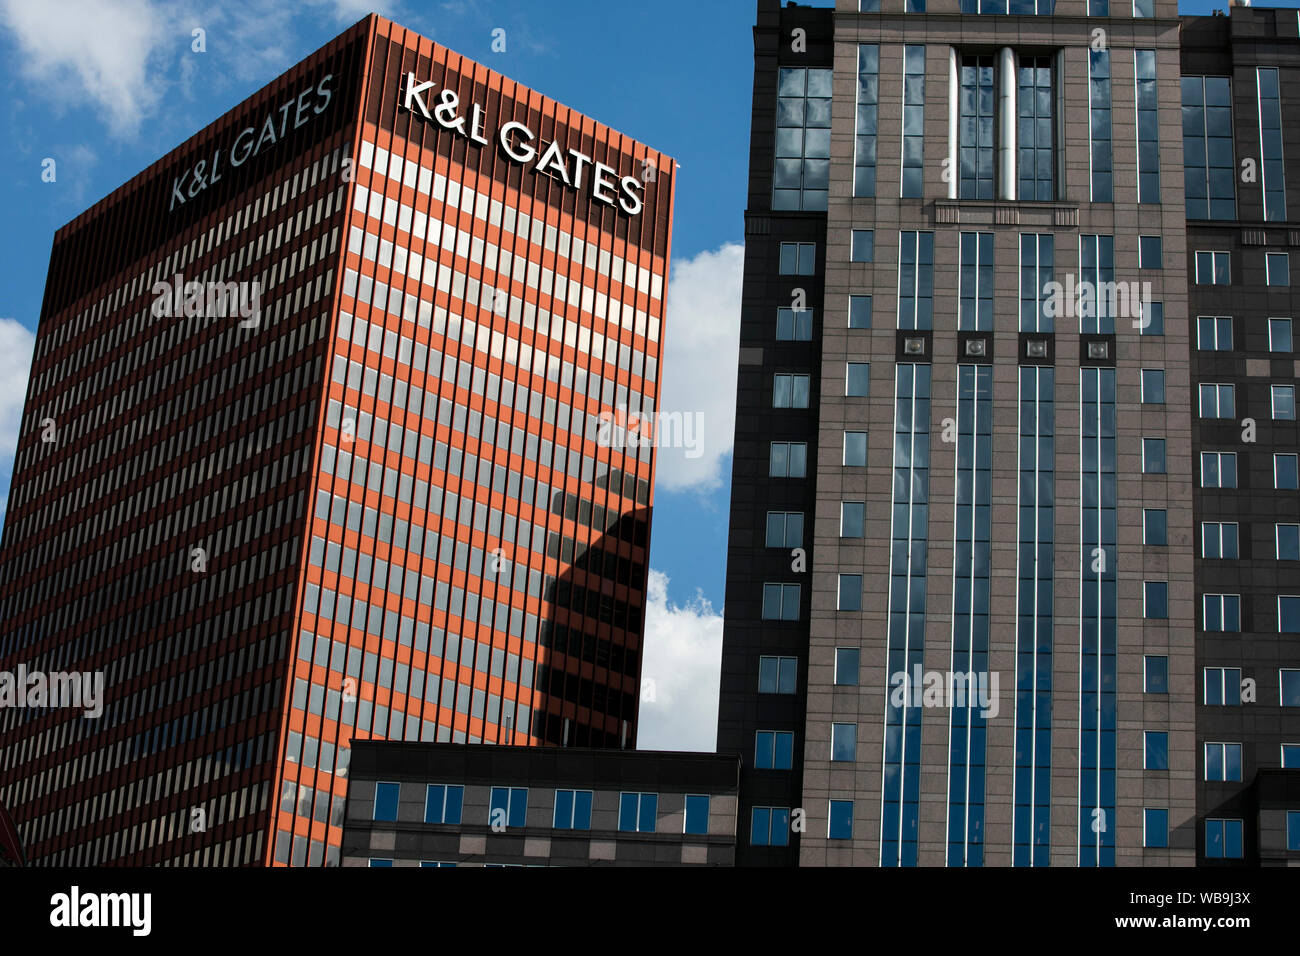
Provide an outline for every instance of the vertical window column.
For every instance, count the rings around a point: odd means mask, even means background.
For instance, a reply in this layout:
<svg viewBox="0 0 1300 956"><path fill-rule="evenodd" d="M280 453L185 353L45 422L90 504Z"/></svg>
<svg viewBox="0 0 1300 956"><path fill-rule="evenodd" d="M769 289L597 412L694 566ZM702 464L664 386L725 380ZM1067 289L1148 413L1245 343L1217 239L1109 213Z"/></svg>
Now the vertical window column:
<svg viewBox="0 0 1300 956"><path fill-rule="evenodd" d="M1021 200L1044 201L1055 199L1054 103L1051 58L1046 56L1022 57L1018 73L1018 124L1017 137L1019 162L1018 195Z"/></svg>
<svg viewBox="0 0 1300 956"><path fill-rule="evenodd" d="M992 420L992 367L977 365L958 366L953 608L951 667L953 674L966 676L965 701L952 700L950 724L947 864L951 866L983 866L986 720L980 687L988 692L990 572Z"/></svg>
<svg viewBox="0 0 1300 956"><path fill-rule="evenodd" d="M1115 862L1117 626L1116 554L1117 532L1116 496L1116 382L1114 369L1082 368L1081 373L1080 431L1081 515L1079 811L1079 866L1113 866Z"/></svg>
<svg viewBox="0 0 1300 956"><path fill-rule="evenodd" d="M1045 234L1026 233L1020 236L1020 286L1019 293L1020 307L1019 332L1054 332L1054 320L1047 307L1048 300L1047 285L1054 281L1054 235L1049 233Z"/></svg>
<svg viewBox="0 0 1300 956"><path fill-rule="evenodd" d="M1135 50L1135 91L1137 139L1138 203L1160 203L1158 109L1158 96L1156 76L1156 50Z"/></svg>
<svg viewBox="0 0 1300 956"><path fill-rule="evenodd" d="M825 210L828 206L832 71L827 69L782 68L779 73L778 108L772 206L776 210Z"/></svg>
<svg viewBox="0 0 1300 956"><path fill-rule="evenodd" d="M902 160L900 190L900 198L921 198L923 194L925 73L926 48L922 45L907 45L904 49L904 72L902 122Z"/></svg>
<svg viewBox="0 0 1300 956"><path fill-rule="evenodd" d="M1080 261L1079 276L1080 298L1078 305L1080 334L1115 334L1115 318L1112 307L1116 298L1107 291L1114 288L1114 247L1113 236L1081 235L1080 240Z"/></svg>
<svg viewBox="0 0 1300 956"><path fill-rule="evenodd" d="M1186 215L1188 219L1235 219L1235 171L1230 78L1213 76L1184 76L1181 80Z"/></svg>
<svg viewBox="0 0 1300 956"><path fill-rule="evenodd" d="M995 98L994 57L990 55L966 56L961 58L958 104L958 199L993 199L995 172Z"/></svg>
<svg viewBox="0 0 1300 956"><path fill-rule="evenodd" d="M1089 117L1091 201L1096 202L1113 202L1113 179L1110 54L1108 50L1089 50Z"/></svg>
<svg viewBox="0 0 1300 956"><path fill-rule="evenodd" d="M862 43L858 48L858 82L855 127L856 132L855 147L854 197L874 197L876 193L878 110L879 45Z"/></svg>
<svg viewBox="0 0 1300 956"><path fill-rule="evenodd" d="M916 866L917 860L922 709L913 703L911 693L899 693L898 674L910 676L923 667L927 554L930 396L931 366L903 363L896 370L891 556L887 644L887 675L882 803L881 866Z"/></svg>
<svg viewBox="0 0 1300 956"><path fill-rule="evenodd" d="M1261 186L1263 191L1264 217L1265 221L1281 221L1287 219L1286 206L1279 82L1279 72L1277 68L1258 67L1257 72L1258 109L1260 121Z"/></svg>
<svg viewBox="0 0 1300 956"><path fill-rule="evenodd" d="M900 232L898 306L897 328L901 330L931 330L933 325L933 287L934 281L933 232Z"/></svg>
<svg viewBox="0 0 1300 956"><path fill-rule="evenodd" d="M1019 457L1016 665L1015 748L1013 847L1013 866L1050 866L1051 832L1051 727L1053 642L1054 492L1054 368L1026 366L1020 368Z"/></svg>
<svg viewBox="0 0 1300 956"><path fill-rule="evenodd" d="M976 233L962 232L960 236L959 297L959 330L992 331L993 325L994 237L992 233Z"/></svg>

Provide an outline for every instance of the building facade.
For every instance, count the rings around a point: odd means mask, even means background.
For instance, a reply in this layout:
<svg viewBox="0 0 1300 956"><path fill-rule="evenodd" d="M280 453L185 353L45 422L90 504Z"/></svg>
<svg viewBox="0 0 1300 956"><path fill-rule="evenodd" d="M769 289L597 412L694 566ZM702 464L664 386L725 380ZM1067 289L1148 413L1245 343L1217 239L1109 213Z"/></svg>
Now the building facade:
<svg viewBox="0 0 1300 956"><path fill-rule="evenodd" d="M1085 0L841 0L830 10L759 1L749 204L718 746L743 755L738 862L781 865L1194 865L1201 854L1204 808L1198 806L1198 590L1194 552L1193 375L1189 317L1179 21L1173 0L1117 4Z"/></svg>
<svg viewBox="0 0 1300 956"><path fill-rule="evenodd" d="M342 866L732 866L734 861L739 760L734 755L570 748L497 746L483 747L359 740L354 749L342 854Z"/></svg>
<svg viewBox="0 0 1300 956"><path fill-rule="evenodd" d="M1300 102L1300 11L1234 7L1228 16L1185 19L1182 37L1183 126L1193 381L1199 386L1192 411L1197 602L1197 856L1206 865L1300 862L1300 804L1294 779L1282 770L1300 770L1300 622L1300 487L1296 465L1300 444L1294 401L1298 371L1291 328L1300 300L1292 284L1291 257L1299 245L1300 131L1284 120Z"/></svg>
<svg viewBox="0 0 1300 956"><path fill-rule="evenodd" d="M31 864L308 864L337 863L352 738L633 747L654 461L650 443L620 441L618 426L655 412L675 166L666 156L374 15L353 27L56 233L0 554L0 672L85 677L86 707L19 705L0 711L0 800L12 810Z"/></svg>

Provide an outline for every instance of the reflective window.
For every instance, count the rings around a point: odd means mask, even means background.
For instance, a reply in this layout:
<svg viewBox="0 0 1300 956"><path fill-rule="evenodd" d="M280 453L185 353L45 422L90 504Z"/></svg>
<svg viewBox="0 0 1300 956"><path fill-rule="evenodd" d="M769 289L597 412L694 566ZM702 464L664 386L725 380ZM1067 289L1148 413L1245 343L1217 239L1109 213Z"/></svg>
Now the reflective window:
<svg viewBox="0 0 1300 956"><path fill-rule="evenodd" d="M1091 200L1095 202L1113 202L1113 174L1110 54L1108 50L1089 50L1089 116Z"/></svg>
<svg viewBox="0 0 1300 956"><path fill-rule="evenodd" d="M772 208L778 210L826 210L829 176L832 69L781 68L779 72L777 134Z"/></svg>
<svg viewBox="0 0 1300 956"><path fill-rule="evenodd" d="M1151 770L1168 770L1168 732L1145 731L1144 736L1144 769Z"/></svg>
<svg viewBox="0 0 1300 956"><path fill-rule="evenodd" d="M1242 780L1242 749L1240 743L1219 743L1207 742L1204 746L1204 780L1214 782L1236 782Z"/></svg>
<svg viewBox="0 0 1300 956"><path fill-rule="evenodd" d="M1228 819L1208 818L1205 822L1205 857L1209 859L1239 859L1243 857L1243 821L1239 819Z"/></svg>
<svg viewBox="0 0 1300 956"><path fill-rule="evenodd" d="M794 736L792 732L765 731L757 731L755 737L755 750L754 765L756 769L781 770L791 769L793 757L793 744Z"/></svg>
<svg viewBox="0 0 1300 956"><path fill-rule="evenodd" d="M576 830L590 830L593 792L588 790L556 789L553 825L555 829Z"/></svg>
<svg viewBox="0 0 1300 956"><path fill-rule="evenodd" d="M1023 200L1051 200L1055 198L1053 92L1051 58L1046 56L1021 57L1019 61L1017 101L1018 123L1016 142L1018 153L1019 198Z"/></svg>
<svg viewBox="0 0 1300 956"><path fill-rule="evenodd" d="M846 364L846 397L867 397L869 392L869 363L850 362Z"/></svg>
<svg viewBox="0 0 1300 956"><path fill-rule="evenodd" d="M752 808L750 843L754 846L787 846L789 842L790 812L789 808L757 807Z"/></svg>
<svg viewBox="0 0 1300 956"><path fill-rule="evenodd" d="M1168 846L1168 809L1144 808L1143 815L1143 821L1144 827L1143 846L1150 848L1164 848Z"/></svg>
<svg viewBox="0 0 1300 956"><path fill-rule="evenodd" d="M851 762L856 760L857 725L853 723L833 723L831 737L831 754L830 758L832 762Z"/></svg>
<svg viewBox="0 0 1300 956"><path fill-rule="evenodd" d="M523 827L526 823L528 795L528 788L502 787L492 787L490 792L489 813L489 826L503 823L509 827Z"/></svg>
<svg viewBox="0 0 1300 956"><path fill-rule="evenodd" d="M1201 452L1201 488L1237 488L1237 458L1235 452Z"/></svg>
<svg viewBox="0 0 1300 956"><path fill-rule="evenodd" d="M810 341L812 337L813 311L809 309L778 308L777 315L776 340L781 341Z"/></svg>
<svg viewBox="0 0 1300 956"><path fill-rule="evenodd" d="M853 432L845 431L844 436L844 443L843 464L847 467L865 467L867 463L867 432Z"/></svg>
<svg viewBox="0 0 1300 956"><path fill-rule="evenodd" d="M924 116L925 88L925 47L921 45L909 45L904 48L902 169L900 197L920 198L923 194ZM907 0L909 6L917 0Z"/></svg>
<svg viewBox="0 0 1300 956"><path fill-rule="evenodd" d="M1240 668L1217 667L1206 667L1203 671L1203 704L1211 706L1241 706L1241 694L1242 672Z"/></svg>
<svg viewBox="0 0 1300 956"><path fill-rule="evenodd" d="M1226 251L1196 251L1194 263L1195 277L1195 284L1231 284L1230 253Z"/></svg>
<svg viewBox="0 0 1300 956"><path fill-rule="evenodd" d="M799 620L800 584L777 584L765 583L763 589L762 619L767 620Z"/></svg>
<svg viewBox="0 0 1300 956"><path fill-rule="evenodd" d="M770 442L769 477L794 477L801 478L806 476L806 468L807 448L806 443L780 442Z"/></svg>
<svg viewBox="0 0 1300 956"><path fill-rule="evenodd" d="M767 512L765 547L786 549L802 547L802 535L804 519L803 513L788 512Z"/></svg>
<svg viewBox="0 0 1300 956"><path fill-rule="evenodd" d="M796 692L797 667L797 657L759 656L759 693L782 694L792 694Z"/></svg>
<svg viewBox="0 0 1300 956"><path fill-rule="evenodd" d="M1144 618L1151 620L1162 620L1168 618L1168 583L1161 581L1143 581Z"/></svg>
<svg viewBox="0 0 1300 956"><path fill-rule="evenodd" d="M776 374L774 378L773 397L773 408L807 408L810 394L810 376L806 374Z"/></svg>
<svg viewBox="0 0 1300 956"><path fill-rule="evenodd" d="M1203 350L1215 350L1230 351L1233 347L1233 330L1231 317L1221 316L1198 316L1196 321L1197 325L1197 348Z"/></svg>
<svg viewBox="0 0 1300 956"><path fill-rule="evenodd" d="M995 175L995 106L996 100L994 55L962 55L959 78L958 157L958 198L993 199Z"/></svg>
<svg viewBox="0 0 1300 956"><path fill-rule="evenodd" d="M857 686L859 682L860 649L855 647L836 647L835 652L834 684L838 686Z"/></svg>
<svg viewBox="0 0 1300 956"><path fill-rule="evenodd" d="M1113 235L1080 235L1080 295L1078 304L1079 320L1079 332L1086 334L1115 334L1115 308L1118 297L1105 294L1105 290L1114 288L1115 273Z"/></svg>
<svg viewBox="0 0 1300 956"><path fill-rule="evenodd" d="M1165 404L1165 374L1163 369L1141 369L1141 402L1145 404Z"/></svg>
<svg viewBox="0 0 1300 956"><path fill-rule="evenodd" d="M1235 170L1230 78L1215 76L1182 76L1181 81L1186 215L1188 219L1235 219Z"/></svg>
<svg viewBox="0 0 1300 956"><path fill-rule="evenodd" d="M400 787L400 783L384 782L377 782L375 789L375 796L372 820L377 821L392 822L397 820Z"/></svg>
<svg viewBox="0 0 1300 956"><path fill-rule="evenodd" d="M1265 257L1266 267L1266 284L1270 286L1289 286L1289 253L1267 253Z"/></svg>
<svg viewBox="0 0 1300 956"><path fill-rule="evenodd" d="M1274 420L1296 420L1295 386L1272 385L1271 390L1271 396L1272 416Z"/></svg>
<svg viewBox="0 0 1300 956"><path fill-rule="evenodd" d="M618 829L624 832L656 832L658 793L621 792L620 797Z"/></svg>
<svg viewBox="0 0 1300 956"><path fill-rule="evenodd" d="M993 327L994 246L992 233L974 233L962 232L960 236L959 299L959 330L991 331Z"/></svg>
<svg viewBox="0 0 1300 956"><path fill-rule="evenodd" d="M831 800L829 804L828 825L828 838L848 840L853 838L853 800ZM1300 828L1296 829L1300 832Z"/></svg>
<svg viewBox="0 0 1300 956"><path fill-rule="evenodd" d="M425 822L435 824L459 824L461 820L464 787L457 785L428 785L426 795Z"/></svg>
<svg viewBox="0 0 1300 956"><path fill-rule="evenodd" d="M1020 269L1019 292L1020 307L1019 332L1053 332L1057 303L1051 303L1049 284L1054 282L1054 238L1052 234L1025 233L1020 236Z"/></svg>
<svg viewBox="0 0 1300 956"><path fill-rule="evenodd" d="M1235 418L1235 387L1231 384L1202 383L1198 386L1199 402L1199 414L1201 418Z"/></svg>
<svg viewBox="0 0 1300 956"><path fill-rule="evenodd" d="M862 574L845 574L841 573L838 577L838 595L837 610L844 611L861 611L862 579Z"/></svg>
<svg viewBox="0 0 1300 956"><path fill-rule="evenodd" d="M1269 350L1273 352L1293 352L1292 323L1291 318L1269 318Z"/></svg>
<svg viewBox="0 0 1300 956"><path fill-rule="evenodd" d="M779 272L783 275L802 275L806 276L815 275L816 243L780 242L779 247Z"/></svg>
<svg viewBox="0 0 1300 956"><path fill-rule="evenodd" d="M1283 221L1287 219L1285 188L1285 171L1283 155L1283 139L1279 84L1279 72L1277 68L1258 67L1256 71L1258 102L1258 112L1260 123L1260 174L1264 203L1264 220L1269 221Z"/></svg>
<svg viewBox="0 0 1300 956"><path fill-rule="evenodd" d="M1145 438L1142 440L1143 462L1143 473L1152 474L1166 474L1165 439Z"/></svg>
<svg viewBox="0 0 1300 956"><path fill-rule="evenodd" d="M1296 453L1274 453L1274 474L1275 490L1297 490L1300 486L1300 467L1298 467L1298 457Z"/></svg>
<svg viewBox="0 0 1300 956"><path fill-rule="evenodd" d="M909 330L928 330L932 328L934 271L933 242L935 235L931 232L906 232L900 232L898 314L898 328Z"/></svg>
<svg viewBox="0 0 1300 956"><path fill-rule="evenodd" d="M1203 614L1202 629L1207 632L1238 632L1240 628L1240 596L1224 594L1204 594L1203 599Z"/></svg>
<svg viewBox="0 0 1300 956"><path fill-rule="evenodd" d="M1135 64L1138 188L1138 203L1156 203L1160 202L1158 107L1156 68L1156 52L1152 50L1134 50Z"/></svg>
<svg viewBox="0 0 1300 956"><path fill-rule="evenodd" d="M1281 669L1279 673L1280 685L1280 701L1282 706L1300 706L1300 669Z"/></svg>
<svg viewBox="0 0 1300 956"><path fill-rule="evenodd" d="M1162 259L1162 236L1139 236L1139 269L1147 269L1158 270L1163 268Z"/></svg>
<svg viewBox="0 0 1300 956"><path fill-rule="evenodd" d="M1168 545L1167 534L1167 511L1163 509L1143 509L1143 544L1150 546L1164 546Z"/></svg>
<svg viewBox="0 0 1300 956"><path fill-rule="evenodd" d="M1144 693L1159 694L1168 694L1168 657L1161 655L1145 655L1144 660Z"/></svg>
<svg viewBox="0 0 1300 956"><path fill-rule="evenodd" d="M1300 524L1279 523L1275 525L1276 554L1277 560L1300 560Z"/></svg>
<svg viewBox="0 0 1300 956"><path fill-rule="evenodd" d="M841 517L840 538L862 538L864 533L865 503L844 501L841 505Z"/></svg>
<svg viewBox="0 0 1300 956"><path fill-rule="evenodd" d="M874 197L876 193L879 49L876 44L861 44L858 48L858 82L855 127L856 131L855 144L854 197ZM879 0L872 0L878 10Z"/></svg>
<svg viewBox="0 0 1300 956"><path fill-rule="evenodd" d="M872 325L872 296L853 294L850 298L848 328L853 329L870 329Z"/></svg>
<svg viewBox="0 0 1300 956"><path fill-rule="evenodd" d="M1300 633L1300 596L1293 596L1283 595L1278 597L1278 633Z"/></svg>
<svg viewBox="0 0 1300 956"><path fill-rule="evenodd" d="M708 834L710 799L709 795L693 794L687 794L685 798L685 808L684 833L694 835L704 835Z"/></svg>
<svg viewBox="0 0 1300 956"><path fill-rule="evenodd" d="M874 261L874 230L853 229L851 233L851 261L859 263L870 263Z"/></svg>

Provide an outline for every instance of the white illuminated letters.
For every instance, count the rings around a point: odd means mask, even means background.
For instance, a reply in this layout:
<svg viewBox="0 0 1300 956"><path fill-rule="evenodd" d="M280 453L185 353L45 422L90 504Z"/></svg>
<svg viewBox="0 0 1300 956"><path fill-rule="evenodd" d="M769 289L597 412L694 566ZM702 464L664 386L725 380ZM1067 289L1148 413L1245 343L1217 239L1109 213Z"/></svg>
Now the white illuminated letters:
<svg viewBox="0 0 1300 956"><path fill-rule="evenodd" d="M525 123L511 119L497 130L497 140L502 153L513 162L531 167L534 173L549 175L573 190L584 190L595 200L609 206L617 206L629 215L638 215L643 209L643 183L635 174L619 178L616 170L575 149L565 150L559 142L538 143L536 133ZM455 134L480 145L488 145L484 108L478 103L471 103L466 112L456 92L447 88L439 89L435 81L418 81L413 72L407 72L400 101L405 109Z"/></svg>

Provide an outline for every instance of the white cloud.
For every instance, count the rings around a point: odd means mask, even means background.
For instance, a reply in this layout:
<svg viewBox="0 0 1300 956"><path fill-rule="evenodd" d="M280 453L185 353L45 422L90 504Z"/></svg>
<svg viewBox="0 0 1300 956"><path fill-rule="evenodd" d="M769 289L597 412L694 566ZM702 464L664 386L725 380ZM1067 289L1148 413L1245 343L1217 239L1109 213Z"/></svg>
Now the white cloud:
<svg viewBox="0 0 1300 956"><path fill-rule="evenodd" d="M714 612L710 602L698 590L695 598L681 607L668 600L668 576L653 569L648 574L647 607L642 666L643 670L637 746L638 750L677 750L710 752L715 751L723 623L722 617Z"/></svg>
<svg viewBox="0 0 1300 956"><path fill-rule="evenodd" d="M170 12L150 0L64 0L58 3L0 0L0 22L18 44L17 66L56 104L73 107L86 101L104 111L110 131L124 139L136 133L144 116L153 111L163 91L153 75L165 41L172 32Z"/></svg>
<svg viewBox="0 0 1300 956"><path fill-rule="evenodd" d="M34 346L34 335L20 322L11 318L0 318L0 464L10 465L15 453L22 410L25 398Z"/></svg>
<svg viewBox="0 0 1300 956"><path fill-rule="evenodd" d="M715 250L673 263L670 273L659 411L667 415L682 413L685 423L699 421L697 430L680 432L694 441L678 442L679 447L658 447L656 480L660 489L708 492L720 486L722 462L733 447L744 247L739 243L728 243ZM667 432L661 427L660 438Z"/></svg>

